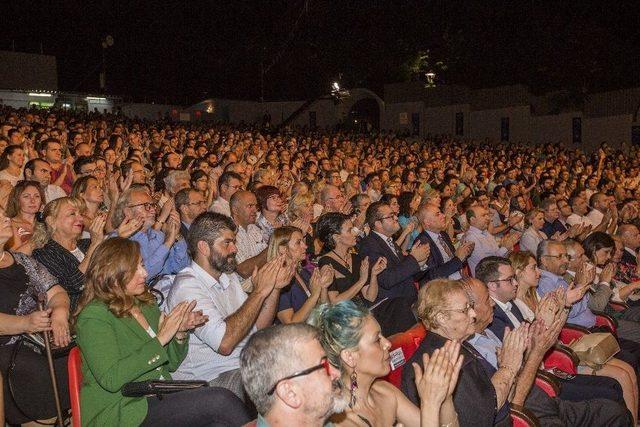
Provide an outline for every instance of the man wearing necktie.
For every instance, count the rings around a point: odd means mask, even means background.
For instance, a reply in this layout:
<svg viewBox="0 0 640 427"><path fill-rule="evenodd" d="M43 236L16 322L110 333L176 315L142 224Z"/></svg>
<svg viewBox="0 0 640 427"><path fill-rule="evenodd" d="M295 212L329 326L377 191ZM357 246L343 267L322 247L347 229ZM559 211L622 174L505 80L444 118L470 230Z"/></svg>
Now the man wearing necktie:
<svg viewBox="0 0 640 427"><path fill-rule="evenodd" d="M423 270L430 253L429 245L417 243L408 255L404 255L400 248L395 243L392 236L400 229L397 217L391 210L390 206L383 202L375 202L370 205L366 212L366 221L372 231L359 242L359 254L361 258L368 257L370 266L374 266L378 258L383 257L387 258L387 268L378 277L379 291L374 310L386 308L377 306L383 303L387 304L394 300L398 300L391 305L407 307L407 309L395 310L387 317L396 317L387 325L381 325L385 335L406 330L415 324L416 320L410 309L417 299L417 290L414 282L421 280L425 273ZM380 320L383 316L375 316ZM397 317L402 315L404 319Z"/></svg>
<svg viewBox="0 0 640 427"><path fill-rule="evenodd" d="M419 211L417 215L424 231L415 239L423 244L427 244L430 248L430 255L427 261L427 268L424 280L426 281L438 278L448 278L454 280L462 279L464 266L467 258L473 250L474 246L474 242L464 242L456 249L446 231L446 218L437 205L425 204Z"/></svg>
<svg viewBox="0 0 640 427"><path fill-rule="evenodd" d="M514 301L518 284L515 278L515 273L508 259L501 257L487 257L480 262L476 269L476 278L486 286L490 298L493 311L493 316L488 328L500 341L504 341L505 327L513 330L525 322L524 316ZM599 398L604 398L620 402L622 401L622 390L619 384L614 379L602 376L584 375L577 375L572 379L557 379L562 383L560 398L574 401Z"/></svg>

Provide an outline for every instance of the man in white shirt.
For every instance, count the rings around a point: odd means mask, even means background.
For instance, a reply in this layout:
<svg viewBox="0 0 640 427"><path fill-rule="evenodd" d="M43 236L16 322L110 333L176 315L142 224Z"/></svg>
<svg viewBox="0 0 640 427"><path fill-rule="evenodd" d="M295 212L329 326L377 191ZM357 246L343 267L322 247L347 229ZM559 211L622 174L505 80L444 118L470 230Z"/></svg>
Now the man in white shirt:
<svg viewBox="0 0 640 427"><path fill-rule="evenodd" d="M237 250L236 259L238 263L238 273L244 277L249 277L255 267L261 267L266 261L266 253L267 243L263 239L263 235L261 230L256 224L258 208L257 201L255 194L249 191L241 191L235 192L230 201L231 216L233 220L238 227L236 239Z"/></svg>
<svg viewBox="0 0 640 427"><path fill-rule="evenodd" d="M49 164L45 159L31 159L25 166L25 170L24 171L26 180L33 180L39 182L42 189L43 189L45 196L45 204L51 201L62 197L66 197L67 195L62 188L56 185L50 184L51 178L51 168Z"/></svg>
<svg viewBox="0 0 640 427"><path fill-rule="evenodd" d="M488 230L490 219L489 211L485 208L480 206L472 206L466 213L466 217L470 225L463 239L466 242L473 242L474 246L473 251L467 260L469 266L473 275L475 276L475 267L482 259L488 256L498 256L505 257L512 250L514 246L520 239L521 233L517 232L513 232L503 237L499 242Z"/></svg>
<svg viewBox="0 0 640 427"><path fill-rule="evenodd" d="M235 193L243 188L242 182L243 178L239 174L229 171L221 174L218 180L218 196L212 203L208 210L211 212L221 213L230 217L231 213L229 203L230 199Z"/></svg>
<svg viewBox="0 0 640 427"><path fill-rule="evenodd" d="M189 348L187 356L174 375L174 379L203 380L210 381L211 385L227 388L244 400L244 394L239 368L240 353L250 335L257 330L271 325L275 315L281 288L289 284L295 267L283 257L279 257L266 264L252 279L254 291L247 296L242 289L238 276L234 274L236 267L236 226L230 218L216 213L204 213L192 222L189 234L188 246L193 262L177 274L167 299L169 311L182 301L197 301L196 309L208 317L208 322L195 330L189 341Z"/></svg>
<svg viewBox="0 0 640 427"><path fill-rule="evenodd" d="M504 332L504 327L508 326L512 329L518 327L523 319L523 315L513 302L516 297L516 293L518 285L514 271L508 259L496 256L490 256L480 261L476 268L476 278L484 283L488 290L490 298L495 302L494 313L494 322L502 323L505 315L510 324L501 325L497 328L491 328L501 339Z"/></svg>
<svg viewBox="0 0 640 427"><path fill-rule="evenodd" d="M595 231L607 231L610 235L614 233L617 227L617 222L618 216L615 201L604 193L600 192L593 194L589 200L592 210L587 215L587 217L595 227Z"/></svg>

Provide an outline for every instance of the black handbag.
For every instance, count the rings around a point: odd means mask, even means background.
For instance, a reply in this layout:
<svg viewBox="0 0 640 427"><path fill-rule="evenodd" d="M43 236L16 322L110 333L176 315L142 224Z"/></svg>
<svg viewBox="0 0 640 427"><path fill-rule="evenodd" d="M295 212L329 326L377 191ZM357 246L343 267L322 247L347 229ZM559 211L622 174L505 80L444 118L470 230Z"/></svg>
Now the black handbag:
<svg viewBox="0 0 640 427"><path fill-rule="evenodd" d="M126 397L133 397L156 396L159 398L166 394L170 394L182 391L200 388L209 386L208 382L204 381L184 380L146 380L148 381L134 382L130 382L124 385L122 389L122 395Z"/></svg>

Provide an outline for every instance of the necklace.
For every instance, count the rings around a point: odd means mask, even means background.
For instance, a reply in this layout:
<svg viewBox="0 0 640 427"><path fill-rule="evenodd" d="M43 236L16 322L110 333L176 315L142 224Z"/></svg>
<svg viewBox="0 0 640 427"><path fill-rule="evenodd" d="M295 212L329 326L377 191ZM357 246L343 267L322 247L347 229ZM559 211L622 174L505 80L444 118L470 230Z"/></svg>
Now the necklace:
<svg viewBox="0 0 640 427"><path fill-rule="evenodd" d="M330 251L333 253L344 263L344 265L348 267L350 265L350 261L347 257L346 259L339 255L335 250Z"/></svg>

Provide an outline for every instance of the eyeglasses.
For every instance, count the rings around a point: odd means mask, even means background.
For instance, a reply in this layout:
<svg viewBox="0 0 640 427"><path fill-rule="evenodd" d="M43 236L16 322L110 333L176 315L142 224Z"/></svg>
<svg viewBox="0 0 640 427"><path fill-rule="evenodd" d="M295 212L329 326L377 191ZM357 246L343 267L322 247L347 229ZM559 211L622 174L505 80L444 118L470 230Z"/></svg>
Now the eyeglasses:
<svg viewBox="0 0 640 427"><path fill-rule="evenodd" d="M452 311L460 313L466 315L468 314L469 310L474 309L474 303L467 303L467 304L464 308L460 309L445 309L441 311Z"/></svg>
<svg viewBox="0 0 640 427"><path fill-rule="evenodd" d="M142 203L126 206L129 208L133 208L141 206L144 206L145 211L149 211L156 208L156 203L152 202L144 202L146 203Z"/></svg>
<svg viewBox="0 0 640 427"><path fill-rule="evenodd" d="M555 255L544 255L542 256L556 258L561 259L563 258L568 260L569 258L568 254L564 253L563 254Z"/></svg>
<svg viewBox="0 0 640 427"><path fill-rule="evenodd" d="M513 282L517 281L515 275L512 276L504 279L498 279L492 281L494 282Z"/></svg>
<svg viewBox="0 0 640 427"><path fill-rule="evenodd" d="M380 216L379 220L382 221L386 219L391 219L389 218L397 219L398 217L398 215L396 214L392 214L387 216L381 217Z"/></svg>
<svg viewBox="0 0 640 427"><path fill-rule="evenodd" d="M271 389L267 393L268 396L270 396L274 393L276 388L280 382L291 379L299 377L308 375L316 371L324 368L327 376L331 376L331 367L327 357L322 357L320 364L314 366L304 370L285 377L277 381Z"/></svg>
<svg viewBox="0 0 640 427"><path fill-rule="evenodd" d="M190 202L186 204L188 205L191 206L201 206L206 205L206 201L202 200L200 201L194 202Z"/></svg>

